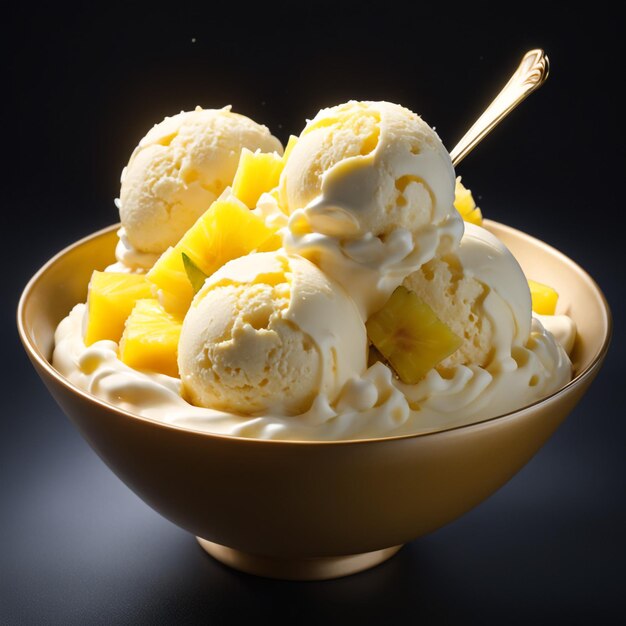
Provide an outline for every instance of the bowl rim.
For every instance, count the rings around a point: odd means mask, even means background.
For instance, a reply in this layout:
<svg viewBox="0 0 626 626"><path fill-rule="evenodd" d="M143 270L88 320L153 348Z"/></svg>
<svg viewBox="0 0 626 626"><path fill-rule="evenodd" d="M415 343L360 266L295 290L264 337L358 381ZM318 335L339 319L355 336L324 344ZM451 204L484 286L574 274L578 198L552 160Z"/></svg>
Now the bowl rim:
<svg viewBox="0 0 626 626"><path fill-rule="evenodd" d="M120 228L120 223L114 224L90 233L60 250L41 266L25 285L20 296L17 309L17 324L19 337L30 358L35 361L44 372L71 393L79 395L89 402L99 405L106 410L113 411L121 416L146 422L152 426L167 429L172 429L193 435L232 442L244 442L248 445L277 445L320 446L362 445L433 436L482 426L491 422L512 418L526 412L539 404L547 402L567 393L572 388L591 375L602 362L608 350L613 332L613 319L607 299L598 284L585 270L559 250L539 239L520 230L493 220L485 219L482 225L488 227L492 225L551 253L567 264L572 265L600 296L606 318L606 332L599 350L588 365L565 385L552 393L532 403L509 412L474 422L429 431L408 434L356 439L322 440L299 440L265 439L215 433L167 423L125 410L77 387L56 370L48 360L35 345L26 329L25 308L35 286L43 275L66 254L90 241Z"/></svg>

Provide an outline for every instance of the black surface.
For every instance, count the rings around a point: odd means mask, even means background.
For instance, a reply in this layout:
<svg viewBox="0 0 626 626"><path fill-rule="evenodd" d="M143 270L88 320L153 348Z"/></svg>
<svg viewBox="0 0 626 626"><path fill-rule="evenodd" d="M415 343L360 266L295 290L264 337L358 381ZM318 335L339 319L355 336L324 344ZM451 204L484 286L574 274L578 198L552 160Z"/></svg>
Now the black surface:
<svg viewBox="0 0 626 626"><path fill-rule="evenodd" d="M460 14L450 8L380 6L363 3L352 12L342 5L331 12L316 3L281 28L282 8L274 3L248 15L239 7L174 8L169 14L135 9L73 12L27 4L11 10L3 39L9 111L5 118L5 168L3 216L2 396L6 404L0 428L0 624L158 623L246 623L267 617L290 623L405 623L468 624L618 623L612 611L620 608L625 584L626 473L623 395L624 245L618 237L623 208L624 135L616 86L623 78L623 36L618 19L597 2L582 14L533 8L475 5ZM477 195L486 216L514 225L551 243L585 267L606 292L616 320L616 333L606 364L586 397L538 455L498 493L458 521L405 547L395 558L375 570L330 583L281 583L239 574L217 564L187 535L150 510L104 466L54 404L27 361L15 333L14 312L19 292L30 275L54 252L83 235L117 220L112 200L117 195L121 168L146 128L166 115L201 104L206 107L227 105L266 124L284 141L321 107L354 98L395 100L424 115L450 148L498 89L526 49L544 46L553 64L550 79L460 166L459 172Z"/></svg>

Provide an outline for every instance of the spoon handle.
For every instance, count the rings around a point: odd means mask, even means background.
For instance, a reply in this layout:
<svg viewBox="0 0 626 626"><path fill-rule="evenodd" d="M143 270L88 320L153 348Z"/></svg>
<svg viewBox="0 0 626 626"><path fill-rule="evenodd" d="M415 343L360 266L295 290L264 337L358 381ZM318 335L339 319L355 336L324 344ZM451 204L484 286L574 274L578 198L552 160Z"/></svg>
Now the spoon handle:
<svg viewBox="0 0 626 626"><path fill-rule="evenodd" d="M515 108L531 93L543 84L549 75L549 59L541 49L532 49L525 54L519 66L501 91L466 133L450 153L453 165L457 166L470 151L488 134Z"/></svg>

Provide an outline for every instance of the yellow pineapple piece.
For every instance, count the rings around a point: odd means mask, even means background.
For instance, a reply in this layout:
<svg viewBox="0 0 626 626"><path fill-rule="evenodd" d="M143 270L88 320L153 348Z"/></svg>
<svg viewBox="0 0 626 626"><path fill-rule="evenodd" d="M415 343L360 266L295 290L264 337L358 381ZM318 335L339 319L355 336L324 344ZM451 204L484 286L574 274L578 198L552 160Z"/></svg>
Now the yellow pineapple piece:
<svg viewBox="0 0 626 626"><path fill-rule="evenodd" d="M274 231L266 226L264 220L252 212L237 198L231 196L226 198L216 200L207 211L203 214L174 247L165 251L147 274L148 280L152 282L159 291L159 297L167 310L182 317L189 307L194 294L192 286L188 278L183 260L182 253L186 254L193 263L208 277L228 261L256 250L273 235Z"/></svg>
<svg viewBox="0 0 626 626"><path fill-rule="evenodd" d="M166 311L156 299L142 299L137 301L126 322L124 331L119 346L119 355L121 360L130 367L139 370L153 371L175 377L179 376L177 363L178 345L182 325L182 321Z"/></svg>
<svg viewBox="0 0 626 626"><path fill-rule="evenodd" d="M277 250L282 247L282 236L278 233L274 232L268 239L258 246L257 251L260 252L268 252Z"/></svg>
<svg viewBox="0 0 626 626"><path fill-rule="evenodd" d="M558 293L551 287L546 285L529 279L528 282L531 294L532 304L532 310L536 313L544 315L554 315L558 299Z"/></svg>
<svg viewBox="0 0 626 626"><path fill-rule="evenodd" d="M258 200L262 193L267 192L277 186L284 164L283 157L274 152L264 153L258 150L254 153L243 147L240 157L239 164L232 183L232 194L252 209L256 207Z"/></svg>
<svg viewBox="0 0 626 626"><path fill-rule="evenodd" d="M289 139L284 151L282 159L285 164L287 160L296 143L297 143L298 137L294 135L290 135Z"/></svg>
<svg viewBox="0 0 626 626"><path fill-rule="evenodd" d="M459 348L463 340L453 333L448 326L439 320L431 308L414 293L400 285L393 293L383 308L370 317L366 324L368 336L376 348L390 364L403 382L414 385L429 371Z"/></svg>
<svg viewBox="0 0 626 626"><path fill-rule="evenodd" d="M278 182L276 186L268 192L273 197L276 202L276 204L284 213L288 214L287 208L281 197L280 188L280 183ZM291 153L297 142L298 136L290 135L289 139L284 151L282 158L282 165L283 169ZM271 248L273 250L282 245L282 240L279 246Z"/></svg>
<svg viewBox="0 0 626 626"><path fill-rule="evenodd" d="M381 362L385 362L385 359L382 354L378 351L374 345L370 345L368 351L368 355L367 366L370 367L376 363L380 361Z"/></svg>
<svg viewBox="0 0 626 626"><path fill-rule="evenodd" d="M88 308L88 320L84 340L87 346L103 339L119 341L124 329L124 323L134 306L136 301L141 298L149 298L153 296L151 285L145 275L122 273L93 271L89 287L87 304Z"/></svg>
<svg viewBox="0 0 626 626"><path fill-rule="evenodd" d="M480 208L477 207L470 190L464 187L461 181L461 177L456 178L454 206L465 221L481 226L483 219Z"/></svg>

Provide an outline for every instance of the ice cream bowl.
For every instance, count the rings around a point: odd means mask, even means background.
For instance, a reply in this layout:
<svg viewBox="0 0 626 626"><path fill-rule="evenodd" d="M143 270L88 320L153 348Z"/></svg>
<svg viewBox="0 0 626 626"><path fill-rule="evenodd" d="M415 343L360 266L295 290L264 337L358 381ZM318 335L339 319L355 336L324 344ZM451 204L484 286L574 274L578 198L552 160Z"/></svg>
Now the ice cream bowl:
<svg viewBox="0 0 626 626"><path fill-rule="evenodd" d="M18 308L18 328L26 352L54 398L102 460L141 498L164 517L198 537L201 545L215 558L242 571L275 578L307 580L335 578L367 569L392 556L402 545L463 515L507 482L537 452L582 397L602 365L610 341L612 316L600 288L578 265L550 246L517 230L489 221L485 225L506 243L529 276L540 277L559 291L561 302L579 329L573 354L574 380L553 394L529 406L495 418L475 417L474 423L426 434L333 442L260 440L211 434L173 426L127 412L74 387L50 365L55 327L75 303L85 301L91 270L103 268L113 261L117 225L95 233L64 249L41 268L24 289Z"/></svg>

